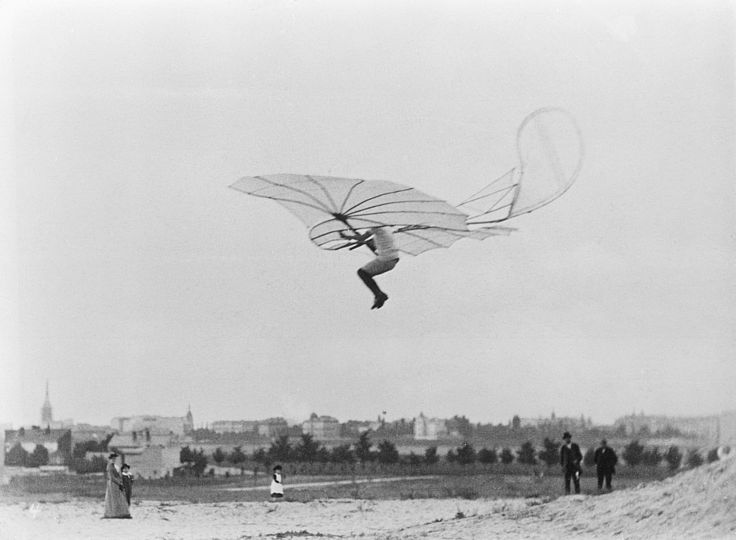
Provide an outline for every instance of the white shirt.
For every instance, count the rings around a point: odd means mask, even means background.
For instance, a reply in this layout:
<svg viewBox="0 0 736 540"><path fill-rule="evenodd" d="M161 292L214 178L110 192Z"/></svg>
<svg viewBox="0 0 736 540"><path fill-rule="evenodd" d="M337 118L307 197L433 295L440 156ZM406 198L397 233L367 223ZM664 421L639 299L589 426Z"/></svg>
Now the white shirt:
<svg viewBox="0 0 736 540"><path fill-rule="evenodd" d="M270 492L273 494L279 494L283 495L284 493L283 486L281 482L281 473L276 472L273 476L270 488Z"/></svg>
<svg viewBox="0 0 736 540"><path fill-rule="evenodd" d="M385 227L377 227L372 229L374 245L376 250L376 255L379 259L386 260L399 259L399 253L394 241L393 235L389 229Z"/></svg>

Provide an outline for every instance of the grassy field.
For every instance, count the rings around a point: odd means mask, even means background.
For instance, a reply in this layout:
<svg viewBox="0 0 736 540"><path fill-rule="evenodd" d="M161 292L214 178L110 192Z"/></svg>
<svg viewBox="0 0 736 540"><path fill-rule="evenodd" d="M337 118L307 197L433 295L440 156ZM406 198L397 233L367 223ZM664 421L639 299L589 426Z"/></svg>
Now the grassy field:
<svg viewBox="0 0 736 540"><path fill-rule="evenodd" d="M552 499L563 495L563 480L556 468L550 469L514 469L512 474L494 470L467 471L463 473L441 474L428 478L422 478L407 476L395 481L373 481L387 477L383 475L355 476L355 483L352 476L316 476L286 475L284 482L287 500L302 502L330 498L374 499L379 500L435 498L524 498L537 497ZM252 475L233 477L175 478L155 480L136 480L133 492L134 500L206 502L257 501L268 499L268 479L261 476L254 481ZM103 501L105 492L104 477L88 475L55 476L14 478L9 485L0 487L0 502L27 501L61 501L73 498L95 498ZM629 469L614 477L614 489L622 489L665 477L669 474L663 469L642 468L633 470ZM581 487L584 494L597 494L596 477L591 473L581 477ZM299 484L326 481L327 485L299 488ZM349 481L340 485L334 482ZM232 488L250 488L242 490Z"/></svg>

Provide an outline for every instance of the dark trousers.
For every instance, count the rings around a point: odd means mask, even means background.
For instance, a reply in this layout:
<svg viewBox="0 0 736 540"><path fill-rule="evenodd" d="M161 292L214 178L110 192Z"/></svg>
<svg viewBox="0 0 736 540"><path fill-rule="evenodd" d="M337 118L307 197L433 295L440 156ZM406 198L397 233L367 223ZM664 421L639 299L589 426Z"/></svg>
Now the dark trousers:
<svg viewBox="0 0 736 540"><path fill-rule="evenodd" d="M575 470L566 470L564 476L565 487L565 491L568 495L570 492L570 487L571 480L573 481L576 495L580 493L580 487L579 476Z"/></svg>
<svg viewBox="0 0 736 540"><path fill-rule="evenodd" d="M598 490L602 489L603 485L605 479L606 488L610 490L612 486L612 472L598 469L597 474Z"/></svg>

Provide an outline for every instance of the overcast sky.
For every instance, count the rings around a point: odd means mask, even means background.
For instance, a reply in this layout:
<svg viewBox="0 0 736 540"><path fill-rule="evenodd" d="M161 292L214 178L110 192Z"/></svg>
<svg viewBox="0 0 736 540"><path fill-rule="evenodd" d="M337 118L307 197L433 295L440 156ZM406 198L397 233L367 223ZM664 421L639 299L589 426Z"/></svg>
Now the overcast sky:
<svg viewBox="0 0 736 540"><path fill-rule="evenodd" d="M350 418L437 416L467 415L473 422L506 422L513 416L574 415L605 423L631 411L677 415L711 414L736 407L736 231L734 33L734 2L291 1L244 2L5 2L0 6L2 79L1 262L0 422L38 423L47 379L55 418L106 424L114 416L138 414L184 415L190 402L197 426L212 420L280 416L300 420L312 412ZM553 204L513 221L514 234L404 258L394 271L377 279L391 297L384 309L371 311L371 295L354 274L368 253L322 251L309 242L304 226L278 204L227 189L240 176L286 172L393 180L456 203L517 164L516 129L527 114L543 106L560 106L576 117L585 141L585 163L576 184Z"/></svg>

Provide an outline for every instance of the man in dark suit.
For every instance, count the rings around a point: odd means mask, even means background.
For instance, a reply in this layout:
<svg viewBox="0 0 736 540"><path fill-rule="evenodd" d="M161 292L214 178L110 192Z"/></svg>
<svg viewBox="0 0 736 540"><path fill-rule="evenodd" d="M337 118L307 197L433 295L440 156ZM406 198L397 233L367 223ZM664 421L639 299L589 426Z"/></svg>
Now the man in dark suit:
<svg viewBox="0 0 736 540"><path fill-rule="evenodd" d="M596 465L598 486L599 491L602 489L604 480L605 479L606 488L610 491L612 487L611 483L613 474L615 474L615 466L617 463L617 456L614 450L607 446L607 441L603 439L599 448L597 448L594 454L594 461Z"/></svg>
<svg viewBox="0 0 736 540"><path fill-rule="evenodd" d="M566 494L570 494L570 482L573 481L576 495L580 493L580 484L581 462L583 457L579 447L576 443L572 443L572 438L570 432L564 432L563 437L564 443L560 450L560 462L564 476Z"/></svg>

